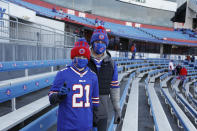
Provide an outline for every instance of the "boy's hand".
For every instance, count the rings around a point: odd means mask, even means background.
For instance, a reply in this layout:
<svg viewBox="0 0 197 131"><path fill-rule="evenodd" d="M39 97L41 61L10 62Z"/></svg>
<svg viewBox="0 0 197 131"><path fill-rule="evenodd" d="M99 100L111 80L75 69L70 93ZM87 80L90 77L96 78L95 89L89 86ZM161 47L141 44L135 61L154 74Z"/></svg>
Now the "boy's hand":
<svg viewBox="0 0 197 131"><path fill-rule="evenodd" d="M70 89L66 87L66 83L65 82L63 87L62 87L58 93L58 97L61 99L64 99L70 91Z"/></svg>

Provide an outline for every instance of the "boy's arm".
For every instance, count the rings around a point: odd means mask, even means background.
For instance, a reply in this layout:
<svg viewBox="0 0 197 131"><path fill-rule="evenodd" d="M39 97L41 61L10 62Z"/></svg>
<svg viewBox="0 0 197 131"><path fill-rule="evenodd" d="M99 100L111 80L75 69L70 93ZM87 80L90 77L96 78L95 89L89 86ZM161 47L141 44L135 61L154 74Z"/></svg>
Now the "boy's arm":
<svg viewBox="0 0 197 131"><path fill-rule="evenodd" d="M50 104L53 104L51 105L59 103L63 100L64 100L64 99L67 95L69 91L67 87L66 89L66 83L64 83L64 80L62 76L62 72L60 72L62 71L58 72L56 76L52 86L48 95L49 97Z"/></svg>

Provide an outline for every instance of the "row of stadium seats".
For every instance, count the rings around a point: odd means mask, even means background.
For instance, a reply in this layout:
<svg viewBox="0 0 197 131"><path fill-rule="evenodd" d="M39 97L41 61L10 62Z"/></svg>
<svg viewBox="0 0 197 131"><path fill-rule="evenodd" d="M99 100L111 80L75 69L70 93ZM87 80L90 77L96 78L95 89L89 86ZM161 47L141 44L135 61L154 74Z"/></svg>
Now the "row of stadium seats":
<svg viewBox="0 0 197 131"><path fill-rule="evenodd" d="M127 103L125 98L128 96L128 90L132 90L130 89L135 87L129 87L131 83L139 83L139 79L145 74L148 72L148 76L147 78L154 78L160 75L161 82L165 81L165 84L171 77L171 73L164 73L165 70L166 72L166 66L164 69L160 69L160 65L154 64L160 61L164 61L163 59L159 60L159 59L154 61L142 60L129 60L125 58L112 58L117 62L119 62L118 70L119 72L119 81L121 81L124 77L131 73L128 82L125 87L124 92L121 98L121 106L122 108L125 102ZM32 84L28 85L25 85L25 82L17 83L20 84L12 87L16 88L16 91L11 91L11 95L9 89L5 88L7 89L1 92L5 94L6 95L0 95L1 97L5 97L6 96L8 98L2 98L1 104L4 101L6 101L10 98L11 99L18 96L13 96L17 94L18 94L25 95L19 91L20 90L26 93L41 89L41 88L45 86L49 86L52 83L53 79L50 79L46 77L43 77L39 79L34 81L29 82ZM55 66L67 63L62 61L67 61L65 60L61 60L58 62L58 61L54 62L50 61L50 62L45 61L41 62L42 61L36 62L22 62L17 63L13 62L7 62L12 66L7 66L9 67L8 69L4 69L4 71L13 71L15 67L17 71L19 69L24 70L27 68L33 68L33 63L37 63L37 68L46 67L48 63L48 66ZM53 119L53 122L47 126L52 125L55 123L54 119L56 119L56 111L54 111L58 109L53 109L53 110L42 116L38 119L31 123L26 127L21 130L29 129L27 130L34 129L44 127L41 129L45 129L45 125L49 122L50 123ZM150 98L153 97L155 98L155 94L153 88L149 89L147 85L146 90L149 92ZM47 103L44 102L48 101L48 97L43 97L42 99L42 103L46 103L44 105L45 107L49 106L49 102ZM11 127L8 123L4 123L1 127L5 127L3 125L7 125L6 129L12 127L18 123L14 123ZM116 124L115 126L112 120L110 125L109 130L116 128ZM158 129L159 127L159 121L154 118L156 120L155 124ZM3 117L5 120L5 117L10 118L11 112ZM152 107L151 106L152 114L156 113L157 112L153 112L155 107ZM16 122L20 122L27 118L22 117L24 118L19 118L21 119ZM138 80L135 81L134 79L137 74ZM1 63L4 68L5 64L6 63ZM151 83L154 82L152 79L150 79ZM18 91L16 87L20 87L19 90ZM30 105L34 105L33 101ZM67 60L68 64L71 61ZM26 64L31 65L32 63L32 66L26 66L28 65ZM135 86L136 89L133 91L137 91L137 88ZM152 104L156 101L151 101ZM20 111L21 108L17 110L15 111ZM35 112L30 114L32 115L36 112L34 109ZM13 117L14 116L14 112L12 112ZM46 117L48 121L49 120L50 121L46 122ZM131 96L132 97L136 97L134 96L136 95L132 96L133 92ZM134 64L134 63L138 63L139 61L139 64ZM132 67L133 63L134 65L136 66ZM128 108L130 107L127 104ZM165 63L166 65L169 63ZM13 66L13 65L17 65L17 66ZM16 93L16 94L12 94L12 93ZM48 119L49 117L51 121ZM190 69L194 70L193 68ZM190 78L193 77L192 75ZM136 105L136 102L132 102L135 103ZM150 105L153 106L154 104ZM168 62L168 60L165 61ZM175 81L175 79L172 80ZM41 126L38 125L43 125ZM32 128L29 127L34 127Z"/></svg>
<svg viewBox="0 0 197 131"><path fill-rule="evenodd" d="M49 120L53 120L53 124L54 124L57 122L52 119L56 119L55 113L57 112L53 111L58 109L54 109L52 110L38 119L33 122L24 128L23 127L22 131L34 129L40 129L39 125L42 124L44 126L50 127L49 126L51 125L46 125L46 123L44 119L43 118L47 119L52 117L54 118ZM136 67L135 71L131 73L131 72L131 70L128 70L128 72L126 68L124 72L122 69L124 68L122 68L123 66L118 67L120 68L119 71L120 71L119 76L119 80L120 82L123 78L122 75L128 75L126 74L132 73L130 75L127 83L123 92L123 96L122 94L120 102L121 108L122 110L124 103L125 105L126 98L128 91L130 88L130 84L136 75L136 72L135 72L137 68ZM110 131L116 128L117 125L114 125L113 122L113 117L115 116L113 116L108 129ZM143 71L147 71L145 72L144 73L144 74L150 69L146 67L142 67ZM51 123L51 121L48 122Z"/></svg>
<svg viewBox="0 0 197 131"><path fill-rule="evenodd" d="M49 73L45 73L37 75L29 76L25 76L21 78L11 79L12 80L1 81L0 96L0 103L22 96L49 86L51 85L54 79L55 75L57 71L50 70L53 71ZM27 70L33 68L53 67L54 66L66 65L70 63L72 61L70 60L63 60L51 61L47 60L49 61L27 61L7 62L1 62L1 72L10 72L16 70ZM15 119L18 121L6 121L9 123L2 123L5 125L0 127L3 129L7 129L12 127L27 118L27 116L31 116L38 112L38 111L33 110L33 111L23 115L23 117L19 119L21 120ZM44 103L44 107L49 106L48 98L44 97L39 100ZM24 111L26 106L24 108L23 107L15 111L11 112L12 115L15 116L14 114L18 113L20 111ZM118 72L120 73L124 70L123 66L119 66L118 68ZM4 119L6 117L11 120L13 119L11 118L10 113L1 118ZM28 105L27 106L31 106L34 105L34 101ZM119 78L123 78L123 75L122 77ZM36 107L40 110L37 106ZM16 104L13 105L16 106ZM16 107L11 107L14 108Z"/></svg>
<svg viewBox="0 0 197 131"><path fill-rule="evenodd" d="M161 106L159 106L160 104L157 97L153 87L154 87L154 82L153 84L151 79L151 82L147 83L149 82L146 83L146 88L149 99L149 102L151 110L151 114L153 117L155 125L154 129L159 130L172 130L163 110ZM171 77L168 76L172 74L166 73L165 74L160 76L159 79L160 77L160 84L162 94L163 96L164 94L165 102L169 104L171 108L171 110L170 110L172 114L175 114L178 120L179 128L182 125L185 130L196 130L192 123L190 121L186 116L181 110L176 103L172 98L167 88L161 88L163 87L167 87L167 82ZM177 99L180 99L184 105L183 106L187 108L190 113L194 116L194 119L196 119L195 114L196 111L193 109L191 107L182 97L177 97ZM172 87L174 87L178 88L178 84L176 82L176 77L174 77L171 82L172 86L173 84L177 85ZM164 83L166 84L161 84L164 80ZM151 104L153 103L158 103L156 104ZM180 81L179 79L178 81ZM152 96L151 94L152 92ZM156 105L158 106L155 106ZM159 110L161 111L158 111ZM164 119L161 119L162 118Z"/></svg>
<svg viewBox="0 0 197 131"><path fill-rule="evenodd" d="M191 40L195 40L196 42L197 38L193 38L188 36L188 35L180 33L181 32L173 31L167 31L154 29L142 28L141 29L154 35L160 38L160 39L167 38L173 38L180 39Z"/></svg>

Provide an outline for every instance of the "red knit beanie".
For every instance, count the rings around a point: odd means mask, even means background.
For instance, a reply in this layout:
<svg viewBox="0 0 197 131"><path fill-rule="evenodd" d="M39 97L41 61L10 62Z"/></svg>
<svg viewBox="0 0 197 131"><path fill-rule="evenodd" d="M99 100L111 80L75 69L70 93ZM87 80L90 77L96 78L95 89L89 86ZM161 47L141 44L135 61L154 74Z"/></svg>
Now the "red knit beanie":
<svg viewBox="0 0 197 131"><path fill-rule="evenodd" d="M86 40L84 39L86 38L81 38L76 42L75 43L75 44L71 51L71 59L72 59L77 56L85 56L89 61L90 57L90 53L89 46Z"/></svg>

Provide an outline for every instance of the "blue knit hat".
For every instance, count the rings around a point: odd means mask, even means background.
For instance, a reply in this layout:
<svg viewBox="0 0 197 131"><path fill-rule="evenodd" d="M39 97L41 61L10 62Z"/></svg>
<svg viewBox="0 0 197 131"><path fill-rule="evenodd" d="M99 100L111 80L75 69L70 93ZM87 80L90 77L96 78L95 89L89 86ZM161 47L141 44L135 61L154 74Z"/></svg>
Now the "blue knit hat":
<svg viewBox="0 0 197 131"><path fill-rule="evenodd" d="M107 47L109 43L109 40L107 34L107 33L104 27L100 26L98 26L94 31L92 36L91 39L90 43L92 44L96 41L103 41L106 45Z"/></svg>

